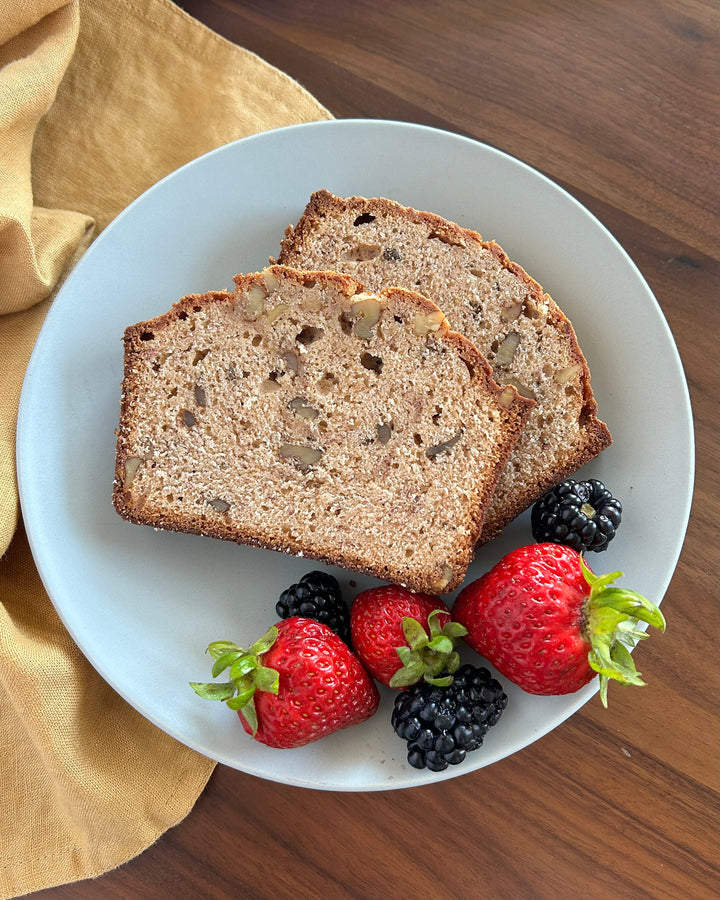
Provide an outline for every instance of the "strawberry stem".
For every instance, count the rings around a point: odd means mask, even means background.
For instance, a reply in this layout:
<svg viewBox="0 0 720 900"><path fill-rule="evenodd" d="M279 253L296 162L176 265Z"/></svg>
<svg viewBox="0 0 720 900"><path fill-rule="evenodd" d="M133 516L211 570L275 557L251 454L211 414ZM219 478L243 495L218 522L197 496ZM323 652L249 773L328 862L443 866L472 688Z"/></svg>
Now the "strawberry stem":
<svg viewBox="0 0 720 900"><path fill-rule="evenodd" d="M636 668L630 652L639 640L647 638L645 631L637 626L642 622L664 631L666 626L664 617L659 608L644 596L631 590L609 586L624 573L618 572L597 576L591 571L581 556L580 563L585 578L590 588L590 594L585 607L585 631L592 648L588 655L588 664L600 675L600 695L602 704L607 708L607 691L610 678L626 685L644 686L645 682Z"/></svg>
<svg viewBox="0 0 720 900"><path fill-rule="evenodd" d="M403 617L402 623L406 644L395 649L402 663L389 682L390 686L400 688L414 684L422 679L437 686L447 686L453 682L452 676L460 664L460 658L455 648L459 638L467 634L467 630L459 623L448 621L443 627L438 618L441 613L447 615L447 610L435 609L428 616L429 637L423 626L413 617Z"/></svg>
<svg viewBox="0 0 720 900"><path fill-rule="evenodd" d="M258 723L254 700L255 691L267 691L277 694L279 687L279 675L276 670L263 665L261 657L274 643L278 635L277 627L273 626L247 650L230 641L214 641L208 646L207 651L215 661L212 668L212 676L216 677L229 668L229 680L222 683L212 683L190 682L190 685L197 694L205 699L225 701L230 709L241 712L255 736L258 728Z"/></svg>

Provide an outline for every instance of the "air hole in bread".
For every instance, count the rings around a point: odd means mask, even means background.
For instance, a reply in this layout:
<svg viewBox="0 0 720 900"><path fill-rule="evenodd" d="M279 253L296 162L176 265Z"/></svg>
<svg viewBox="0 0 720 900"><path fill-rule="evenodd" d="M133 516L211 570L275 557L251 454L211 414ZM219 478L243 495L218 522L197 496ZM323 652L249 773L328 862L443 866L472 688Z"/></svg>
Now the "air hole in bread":
<svg viewBox="0 0 720 900"><path fill-rule="evenodd" d="M383 361L381 357L372 354L368 352L361 353L360 361L362 366L368 370L373 371L379 375L382 371Z"/></svg>
<svg viewBox="0 0 720 900"><path fill-rule="evenodd" d="M140 340L144 341L148 341L153 340L155 336L153 332L149 331L143 331L140 335Z"/></svg>
<svg viewBox="0 0 720 900"><path fill-rule="evenodd" d="M211 349L207 348L208 349L196 350L193 359L192 365L195 366L200 362L207 356Z"/></svg>
<svg viewBox="0 0 720 900"><path fill-rule="evenodd" d="M367 224L375 220L376 216L369 213L363 213L356 218L353 223L356 227L363 224Z"/></svg>
<svg viewBox="0 0 720 900"><path fill-rule="evenodd" d="M337 385L338 381L337 377L331 372L326 372L322 377L318 383L318 389L323 393L328 393Z"/></svg>
<svg viewBox="0 0 720 900"><path fill-rule="evenodd" d="M585 404L582 409L578 418L578 422L581 427L585 427L592 419L594 415L594 409L588 408Z"/></svg>
<svg viewBox="0 0 720 900"><path fill-rule="evenodd" d="M312 344L315 341L321 338L324 334L324 330L321 328L307 325L303 327L296 338L297 342L305 346Z"/></svg>
<svg viewBox="0 0 720 900"><path fill-rule="evenodd" d="M427 448L425 452L428 458L433 459L441 454L452 450L462 437L464 433L464 428L462 428L448 440Z"/></svg>

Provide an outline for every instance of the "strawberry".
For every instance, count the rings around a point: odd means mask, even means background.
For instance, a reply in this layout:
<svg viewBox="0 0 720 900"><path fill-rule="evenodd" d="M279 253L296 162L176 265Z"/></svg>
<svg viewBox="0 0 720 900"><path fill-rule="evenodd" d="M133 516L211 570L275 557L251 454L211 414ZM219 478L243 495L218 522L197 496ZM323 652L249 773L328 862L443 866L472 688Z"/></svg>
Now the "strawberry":
<svg viewBox="0 0 720 900"><path fill-rule="evenodd" d="M379 702L377 687L347 645L326 625L304 617L290 617L277 623L247 650L230 641L217 641L209 644L208 651L215 661L212 672L214 678L229 667L229 681L224 683L190 683L196 693L207 699L222 700L240 716L244 730L258 741L271 747L288 749L302 746L346 727L363 722L376 712Z"/></svg>
<svg viewBox="0 0 720 900"><path fill-rule="evenodd" d="M608 679L612 678L624 684L644 685L628 650L647 634L638 628L640 620L664 631L666 622L659 609L640 594L611 585L622 573L595 576L576 549L553 543L540 543L519 548L509 553L489 571L461 591L453 607L453 617L467 628L466 642L510 680L530 693L548 695L571 693L579 689L599 673L601 700L606 707Z"/></svg>
<svg viewBox="0 0 720 900"><path fill-rule="evenodd" d="M460 661L455 649L456 639L464 635L465 629L452 622L448 607L442 600L428 594L414 593L396 585L387 585L366 590L355 597L351 610L351 636L354 649L366 669L381 683L396 688L406 687L423 679L439 686L450 684Z"/></svg>

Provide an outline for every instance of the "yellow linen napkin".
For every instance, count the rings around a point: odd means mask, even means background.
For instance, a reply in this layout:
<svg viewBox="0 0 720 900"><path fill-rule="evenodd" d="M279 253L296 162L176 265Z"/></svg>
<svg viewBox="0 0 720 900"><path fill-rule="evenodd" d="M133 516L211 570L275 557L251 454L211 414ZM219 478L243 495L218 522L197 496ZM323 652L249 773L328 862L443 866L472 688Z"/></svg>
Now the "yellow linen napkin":
<svg viewBox="0 0 720 900"><path fill-rule="evenodd" d="M159 731L117 696L87 663L61 624L37 575L19 516L14 447L19 394L27 362L47 309L63 279L97 234L134 198L175 168L219 145L266 129L331 117L300 85L253 54L226 41L165 0L0 0L0 557L0 770L3 782L0 821L0 896L9 897L100 874L134 857L190 811L215 764Z"/></svg>

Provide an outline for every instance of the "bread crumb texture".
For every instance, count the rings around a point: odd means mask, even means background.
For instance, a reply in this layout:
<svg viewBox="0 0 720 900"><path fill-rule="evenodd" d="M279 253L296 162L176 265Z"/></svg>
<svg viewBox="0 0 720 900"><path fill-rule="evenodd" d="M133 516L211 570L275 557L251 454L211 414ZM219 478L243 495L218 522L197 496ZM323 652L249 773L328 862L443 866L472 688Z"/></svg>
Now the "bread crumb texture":
<svg viewBox="0 0 720 900"><path fill-rule="evenodd" d="M439 307L414 292L395 288L369 293L351 276L272 265L261 273L236 276L236 290L185 297L164 315L125 330L125 364L113 499L119 515L135 523L219 538L306 556L428 592L453 591L465 575L500 473L527 420L532 403L495 383L485 359L467 339L451 331Z"/></svg>
<svg viewBox="0 0 720 900"><path fill-rule="evenodd" d="M485 522L482 538L488 540L548 490L597 455L613 442L607 426L598 418L587 365L570 322L549 295L520 266L511 261L499 245L434 214L408 208L383 198L339 198L322 189L312 196L301 219L287 230L277 261L294 267L335 269L358 278L372 291L396 285L414 290L434 301L447 317L451 328L464 334L488 360L498 383L514 386L521 395L536 402L529 421L502 474Z"/></svg>

